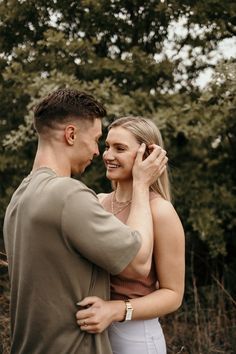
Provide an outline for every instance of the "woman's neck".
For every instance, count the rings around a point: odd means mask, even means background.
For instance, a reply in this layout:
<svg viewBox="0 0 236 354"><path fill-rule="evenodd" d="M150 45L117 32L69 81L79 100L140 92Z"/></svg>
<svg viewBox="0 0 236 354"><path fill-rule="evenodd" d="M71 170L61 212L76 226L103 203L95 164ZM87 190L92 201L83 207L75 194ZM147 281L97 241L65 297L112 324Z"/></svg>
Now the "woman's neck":
<svg viewBox="0 0 236 354"><path fill-rule="evenodd" d="M120 202L126 202L131 200L132 198L133 185L133 181L132 180L130 181L126 181L118 182L116 190L116 200Z"/></svg>

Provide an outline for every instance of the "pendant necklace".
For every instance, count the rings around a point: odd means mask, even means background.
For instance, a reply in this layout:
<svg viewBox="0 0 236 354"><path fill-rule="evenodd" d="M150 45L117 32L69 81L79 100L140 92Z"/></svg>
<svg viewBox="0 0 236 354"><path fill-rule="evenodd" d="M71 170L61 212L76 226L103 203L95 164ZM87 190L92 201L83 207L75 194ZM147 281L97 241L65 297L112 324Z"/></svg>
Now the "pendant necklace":
<svg viewBox="0 0 236 354"><path fill-rule="evenodd" d="M116 215L127 208L131 203L132 199L128 201L122 202L118 202L116 199L116 191L115 191L112 196L111 201L111 211L113 215Z"/></svg>

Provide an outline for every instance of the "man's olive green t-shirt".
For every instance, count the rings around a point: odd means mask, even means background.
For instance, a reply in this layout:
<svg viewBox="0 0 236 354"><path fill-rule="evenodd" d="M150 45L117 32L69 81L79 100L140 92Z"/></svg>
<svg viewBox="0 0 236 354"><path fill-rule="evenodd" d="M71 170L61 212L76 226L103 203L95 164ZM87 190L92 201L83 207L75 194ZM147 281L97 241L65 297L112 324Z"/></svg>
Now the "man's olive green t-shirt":
<svg viewBox="0 0 236 354"><path fill-rule="evenodd" d="M133 232L111 214L105 211L99 203L95 193L80 182L68 177L58 177L50 168L41 168L24 179L14 194L7 209L4 224L4 238L9 264L9 270L11 286L11 319L12 341L11 354L110 354L111 350L108 338L107 331L94 335L81 331L76 322L75 315L77 308L76 303L87 296L98 296L104 299L109 299L109 273L118 274L127 266L139 250L140 244L140 238L138 232Z"/></svg>

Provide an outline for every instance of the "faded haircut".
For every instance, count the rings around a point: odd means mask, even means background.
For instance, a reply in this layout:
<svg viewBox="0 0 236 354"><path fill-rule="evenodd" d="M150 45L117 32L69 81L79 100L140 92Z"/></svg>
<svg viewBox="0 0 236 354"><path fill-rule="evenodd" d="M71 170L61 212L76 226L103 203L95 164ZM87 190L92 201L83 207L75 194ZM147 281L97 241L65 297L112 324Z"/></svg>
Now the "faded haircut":
<svg viewBox="0 0 236 354"><path fill-rule="evenodd" d="M106 114L106 110L103 105L96 100L93 96L84 92L79 91L75 89L63 88L65 89L59 89L51 93L41 100L34 108L34 125L37 132L40 133L46 128L51 128L57 123L64 123L68 122L72 119L80 121L88 121L93 122L97 118L102 119Z"/></svg>

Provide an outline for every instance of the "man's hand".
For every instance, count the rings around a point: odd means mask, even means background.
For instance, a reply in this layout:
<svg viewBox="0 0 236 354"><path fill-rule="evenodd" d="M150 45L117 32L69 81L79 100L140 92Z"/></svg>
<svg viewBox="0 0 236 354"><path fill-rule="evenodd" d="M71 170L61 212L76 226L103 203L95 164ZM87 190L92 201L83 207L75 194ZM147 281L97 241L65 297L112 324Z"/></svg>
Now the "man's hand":
<svg viewBox="0 0 236 354"><path fill-rule="evenodd" d="M149 151L151 151L149 156L145 159L142 158L145 152L146 145L142 143L137 153L137 154L133 168L133 180L134 184L137 183L148 187L154 183L161 175L165 170L168 159L166 156L166 151L159 146L154 144L147 147Z"/></svg>

